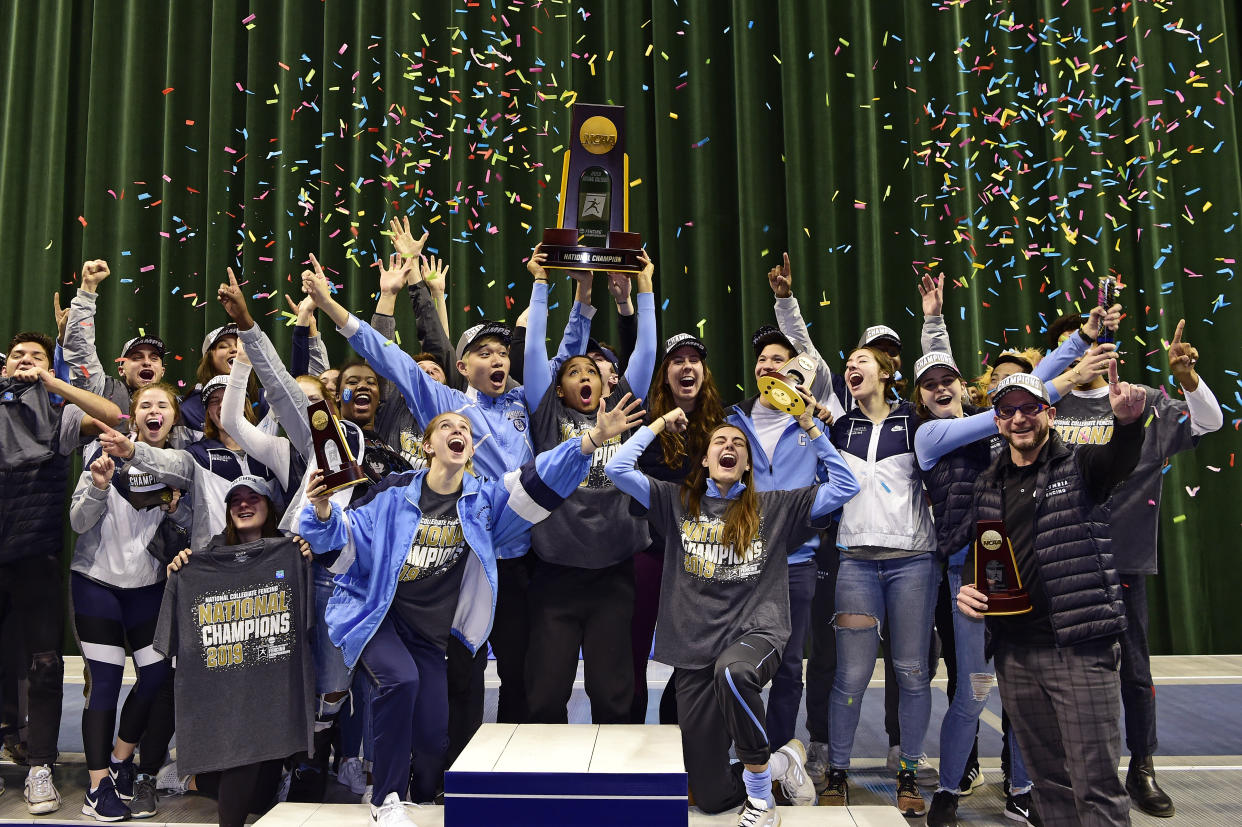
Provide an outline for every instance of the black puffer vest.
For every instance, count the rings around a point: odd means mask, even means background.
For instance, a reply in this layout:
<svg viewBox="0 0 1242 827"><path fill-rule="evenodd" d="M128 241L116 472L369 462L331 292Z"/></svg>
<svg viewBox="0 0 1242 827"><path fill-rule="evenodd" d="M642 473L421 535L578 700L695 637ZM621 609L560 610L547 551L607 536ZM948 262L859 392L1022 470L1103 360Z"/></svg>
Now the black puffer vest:
<svg viewBox="0 0 1242 827"><path fill-rule="evenodd" d="M1055 432L1051 430L1042 465L1037 474L1036 513L1034 543L1041 578L1048 601L1050 621L1057 646L1067 646L1093 639L1116 636L1127 628L1118 577L1111 557L1108 509L1091 501L1074 455ZM1009 461L1003 455L980 475L974 489L974 519L1003 519L1004 482L1001 467Z"/></svg>
<svg viewBox="0 0 1242 827"><path fill-rule="evenodd" d="M943 456L923 477L931 501L937 541L937 553L942 562L974 540L974 524L971 515L975 482L999 454L1003 442L998 433L958 448ZM985 410L966 404L963 415L970 416Z"/></svg>

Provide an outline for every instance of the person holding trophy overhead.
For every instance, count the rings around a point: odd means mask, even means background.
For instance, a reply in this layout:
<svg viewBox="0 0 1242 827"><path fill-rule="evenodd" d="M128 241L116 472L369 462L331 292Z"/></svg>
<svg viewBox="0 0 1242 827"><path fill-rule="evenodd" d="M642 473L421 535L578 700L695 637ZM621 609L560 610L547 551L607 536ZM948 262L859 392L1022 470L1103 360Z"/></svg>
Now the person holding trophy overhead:
<svg viewBox="0 0 1242 827"><path fill-rule="evenodd" d="M1140 387L1118 380L1115 361L1109 363L1109 400L1116 425L1109 444L1070 449L1051 428L1055 413L1043 382L1031 374L1013 374L999 383L993 397L993 411L1007 448L979 477L973 491L973 520L1002 521L1021 585L1030 596L1031 611L988 619L1003 704L1009 712L1034 784L1034 803L1045 822L1129 825L1129 798L1116 772L1120 755L1119 636L1127 627L1119 579L1113 566L1107 512L1101 505L1138 464L1144 438L1141 418L1147 398ZM988 596L974 584L962 586L956 597L958 609L969 618L983 617L989 610Z"/></svg>

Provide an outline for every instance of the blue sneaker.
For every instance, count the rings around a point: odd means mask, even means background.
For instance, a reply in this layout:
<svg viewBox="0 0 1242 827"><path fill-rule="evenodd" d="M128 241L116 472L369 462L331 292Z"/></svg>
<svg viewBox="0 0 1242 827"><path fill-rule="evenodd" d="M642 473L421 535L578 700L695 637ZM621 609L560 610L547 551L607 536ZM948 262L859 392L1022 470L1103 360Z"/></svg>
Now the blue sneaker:
<svg viewBox="0 0 1242 827"><path fill-rule="evenodd" d="M136 774L135 766L132 757L118 763L110 760L109 765L109 775L114 785L117 796L124 801L130 801L134 796L134 789Z"/></svg>
<svg viewBox="0 0 1242 827"><path fill-rule="evenodd" d="M110 776L106 776L100 781L99 785L95 791L87 791L82 808L82 814L94 817L97 821L108 822L121 821L129 818L131 814L127 806L117 795L115 787Z"/></svg>

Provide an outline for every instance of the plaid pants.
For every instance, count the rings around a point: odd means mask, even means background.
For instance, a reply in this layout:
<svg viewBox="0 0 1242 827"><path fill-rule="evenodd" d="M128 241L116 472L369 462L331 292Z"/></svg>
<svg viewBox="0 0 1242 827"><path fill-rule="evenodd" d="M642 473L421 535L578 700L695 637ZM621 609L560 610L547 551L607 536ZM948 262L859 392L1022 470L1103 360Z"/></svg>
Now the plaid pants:
<svg viewBox="0 0 1242 827"><path fill-rule="evenodd" d="M1117 772L1121 749L1120 714L1120 646L1112 639L1086 642L1070 647L1017 647L1001 643L996 652L996 665L1002 702L1009 715L1033 781L1035 806L1046 827L1099 827L1130 824L1130 801Z"/></svg>

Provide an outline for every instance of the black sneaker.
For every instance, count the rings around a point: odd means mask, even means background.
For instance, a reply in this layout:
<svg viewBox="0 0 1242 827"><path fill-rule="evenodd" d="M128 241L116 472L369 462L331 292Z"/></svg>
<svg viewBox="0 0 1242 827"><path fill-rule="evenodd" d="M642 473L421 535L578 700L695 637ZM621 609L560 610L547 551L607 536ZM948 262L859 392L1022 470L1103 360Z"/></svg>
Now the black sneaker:
<svg viewBox="0 0 1242 827"><path fill-rule="evenodd" d="M144 773L139 773L136 778L134 785L134 794L129 803L129 807L132 817L138 819L152 817L158 810L158 795L156 791L156 782L154 777Z"/></svg>
<svg viewBox="0 0 1242 827"><path fill-rule="evenodd" d="M957 815L958 796L948 789L935 792L927 813L926 822L927 827L958 827Z"/></svg>
<svg viewBox="0 0 1242 827"><path fill-rule="evenodd" d="M961 780L959 787L959 797L967 797L971 795L976 787L980 786L986 782L978 764L972 764L965 772Z"/></svg>
<svg viewBox="0 0 1242 827"><path fill-rule="evenodd" d="M825 785L818 798L818 805L823 806L848 806L848 795L847 771L843 769L829 768L825 781Z"/></svg>
<svg viewBox="0 0 1242 827"><path fill-rule="evenodd" d="M1035 827L1042 827L1042 822L1035 811L1030 791L1022 793L1007 795L1004 814L1006 818Z"/></svg>
<svg viewBox="0 0 1242 827"><path fill-rule="evenodd" d="M288 802L323 803L326 791L326 773L316 767L303 764L293 768L287 800Z"/></svg>
<svg viewBox="0 0 1242 827"><path fill-rule="evenodd" d="M916 770L912 768L900 770L897 774L897 807L903 815L910 818L922 816L926 813L926 803L918 787Z"/></svg>
<svg viewBox="0 0 1242 827"><path fill-rule="evenodd" d="M105 776L93 792L88 790L85 795L81 813L90 816L99 821L106 822L121 821L130 818L130 811L124 802L118 797L110 776Z"/></svg>
<svg viewBox="0 0 1242 827"><path fill-rule="evenodd" d="M132 757L120 762L109 761L109 775L115 788L117 796L124 801L133 799L136 774L135 766Z"/></svg>

